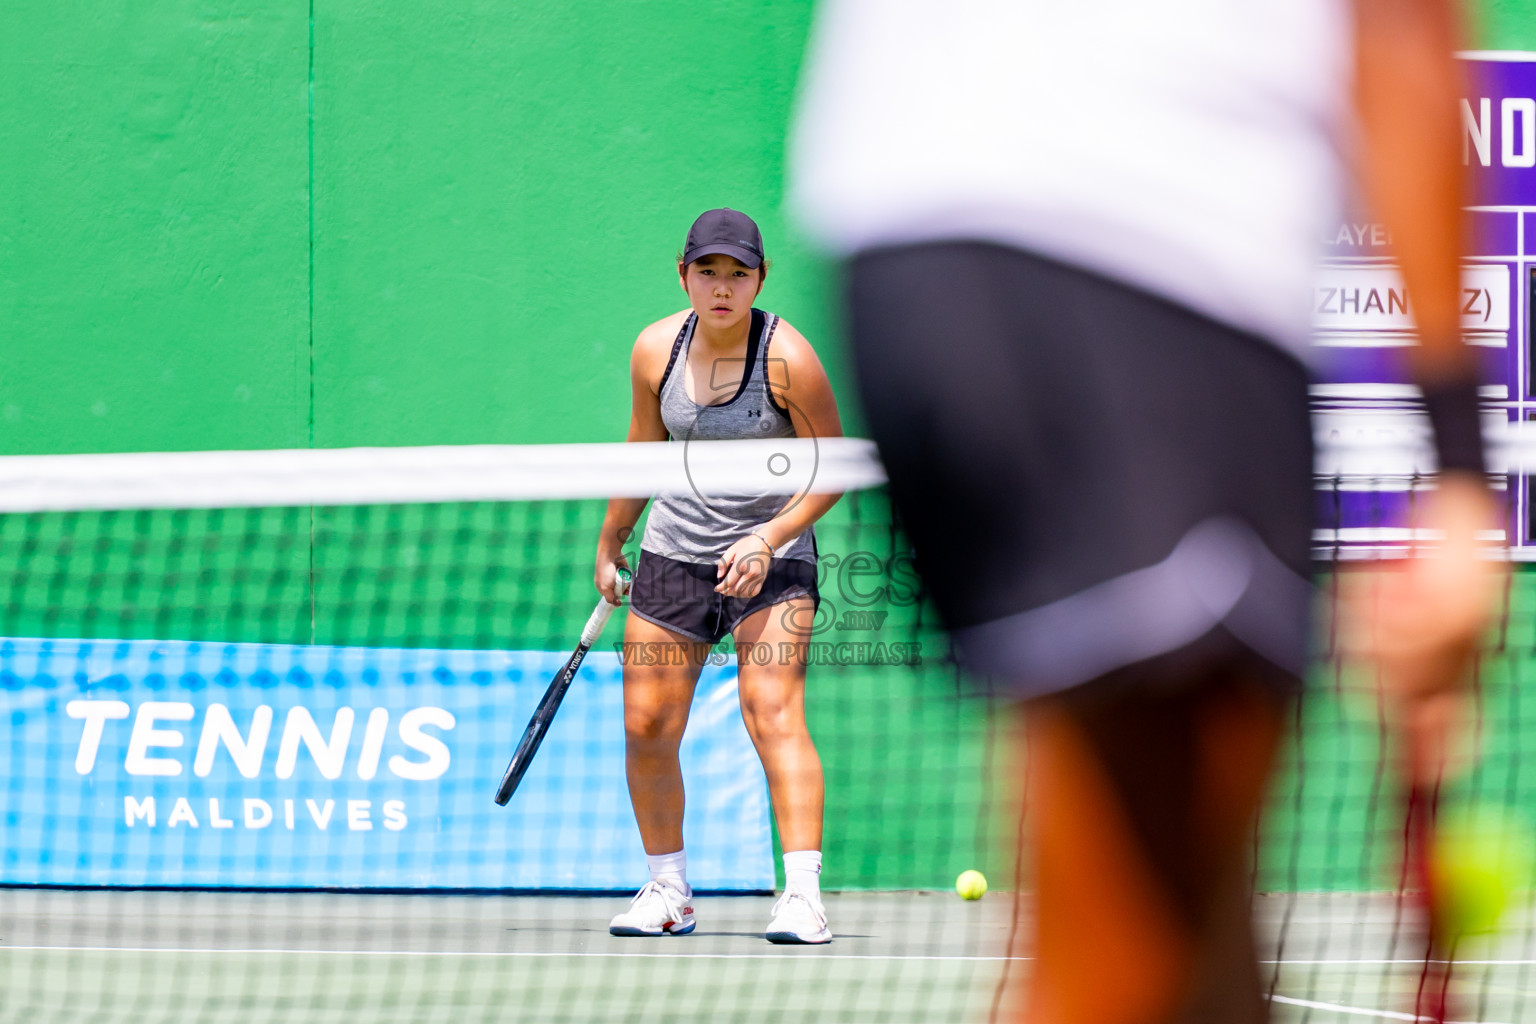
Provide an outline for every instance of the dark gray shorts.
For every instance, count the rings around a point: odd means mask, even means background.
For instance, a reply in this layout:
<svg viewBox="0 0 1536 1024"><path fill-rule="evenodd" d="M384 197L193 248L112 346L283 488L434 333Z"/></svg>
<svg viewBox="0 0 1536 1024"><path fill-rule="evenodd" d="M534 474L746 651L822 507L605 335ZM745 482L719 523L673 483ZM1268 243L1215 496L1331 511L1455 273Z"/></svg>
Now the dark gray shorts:
<svg viewBox="0 0 1536 1024"><path fill-rule="evenodd" d="M728 597L715 592L716 572L715 563L696 563L670 558L642 549L630 596L631 611L641 618L700 642L716 644L752 613L800 597L809 597L814 607L819 605L816 563L801 559L771 559L763 587L753 598Z"/></svg>
<svg viewBox="0 0 1536 1024"><path fill-rule="evenodd" d="M1306 372L1298 361L1272 344L1124 284L1004 246L959 242L874 250L854 258L848 280L853 345L864 408L927 589L967 666L1025 696L1054 692L1214 639L1255 654L1294 677L1304 671L1309 617L1312 451Z"/></svg>

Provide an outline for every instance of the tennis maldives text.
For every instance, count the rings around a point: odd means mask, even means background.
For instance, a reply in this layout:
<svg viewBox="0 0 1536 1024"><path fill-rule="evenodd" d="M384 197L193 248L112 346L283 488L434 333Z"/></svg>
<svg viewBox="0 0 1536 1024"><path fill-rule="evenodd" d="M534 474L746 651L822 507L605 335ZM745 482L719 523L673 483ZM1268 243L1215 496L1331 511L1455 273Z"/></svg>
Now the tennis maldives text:
<svg viewBox="0 0 1536 1024"><path fill-rule="evenodd" d="M404 800L348 800L340 807L335 799L242 799L238 804L211 797L195 806L186 797L177 797L168 808L158 805L155 796L134 797L125 795L123 811L125 826L259 829L274 825L292 830L302 825L327 830L333 824L354 831L372 831L376 822L391 831L402 831L409 823ZM184 775L187 767L182 757L166 755L188 747L188 734L174 724L193 721L197 710L190 702L146 701L133 708L119 700L71 700L65 713L84 722L74 766L77 774L90 776L103 756L122 756L122 769L129 776L167 777ZM422 706L402 713L392 731L414 756L381 757L392 727L389 709L375 707L367 713L353 770L358 780L373 780L382 768L397 779L420 782L437 779L449 769L451 750L441 737L428 729L447 733L455 727L455 715L442 707ZM337 708L328 735L307 708L296 705L285 712L272 771L277 779L292 779L303 750L326 780L340 780L352 746L358 714L352 707ZM253 711L248 729L243 734L225 704L213 703L204 712L191 762L191 774L203 779L212 773L221 748L244 779L258 779L262 773L276 718L273 708L263 704ZM132 724L126 744L117 751L102 751L107 722L131 718Z"/></svg>

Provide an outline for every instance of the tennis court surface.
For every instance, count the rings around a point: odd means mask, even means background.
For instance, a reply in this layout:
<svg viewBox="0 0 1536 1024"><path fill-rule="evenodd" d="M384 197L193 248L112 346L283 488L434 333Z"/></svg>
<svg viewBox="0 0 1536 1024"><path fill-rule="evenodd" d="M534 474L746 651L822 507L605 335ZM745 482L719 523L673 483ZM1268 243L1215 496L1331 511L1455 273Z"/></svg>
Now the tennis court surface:
<svg viewBox="0 0 1536 1024"><path fill-rule="evenodd" d="M0 787L0 1022L808 1020L862 1022L986 1020L1005 978L1028 977L1029 947L1012 945L1024 761L1011 711L959 676L920 589L871 450L859 441L676 444L0 458ZM806 713L828 783L822 881L835 942L820 948L776 948L762 938L783 870L765 779L738 712L736 658L780 653L719 648L701 676L682 750L690 881L702 891L692 937L614 939L606 925L647 875L625 783L622 676L625 659L665 656L624 648L619 615L586 659L526 779L505 809L491 799L520 733L594 607L592 555L608 494L741 493L747 487L792 497L813 488L846 492L818 529L823 601L810 647ZM1255 910L1276 1019L1306 1021L1412 1020L1426 957L1412 912L1398 911L1403 806L1371 678L1324 645L1255 838ZM1528 820L1536 805L1536 725L1536 575L1517 571L1477 672L1476 757L1447 796L1501 806ZM1502 936L1454 950L1453 1020L1536 1024L1536 919L1523 892ZM1403 507L1426 482L1415 472L1338 469L1319 476L1319 506L1352 514ZM1348 520L1318 534L1321 592L1356 538L1378 547L1396 535ZM953 894L957 874L982 870L993 890L972 904Z"/></svg>
<svg viewBox="0 0 1536 1024"><path fill-rule="evenodd" d="M6 997L0 1020L133 1022L574 1021L680 1020L973 1021L987 1019L1005 972L1027 976L1029 961L1005 958L1014 900L1005 892L968 904L947 893L843 893L828 896L829 913L847 927L828 948L774 947L761 940L770 897L702 897L696 902L701 925L693 936L647 940L614 938L606 932L607 917L625 902L622 896L399 895L310 893L90 892L33 889L0 892L0 973ZM1260 896L1256 912L1272 958L1281 924L1286 923L1284 960L1267 959L1277 1021L1409 1020L1398 1007L1412 1002L1423 964L1403 943L1391 896ZM1507 934L1464 952L1456 976L1467 1020L1492 1023L1531 1020L1536 1001L1536 953L1528 909L1516 915Z"/></svg>
<svg viewBox="0 0 1536 1024"><path fill-rule="evenodd" d="M695 903L701 923L694 936L623 940L607 934L607 919L627 903L627 897L340 895L336 894L94 893L37 891L4 893L5 949L0 954L6 997L5 1021L285 1021L330 1022L726 1020L966 1021L984 1019L1000 973L1010 905L1005 898L966 904L952 894L856 893L829 896L829 912L845 929L830 947L775 947L762 940L770 897L703 897Z"/></svg>

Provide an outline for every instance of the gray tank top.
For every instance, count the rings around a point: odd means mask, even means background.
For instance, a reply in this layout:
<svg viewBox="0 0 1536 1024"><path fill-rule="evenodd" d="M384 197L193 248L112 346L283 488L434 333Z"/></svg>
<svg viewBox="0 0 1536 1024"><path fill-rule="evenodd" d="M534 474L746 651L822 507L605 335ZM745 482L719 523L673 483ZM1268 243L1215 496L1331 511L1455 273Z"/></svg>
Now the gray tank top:
<svg viewBox="0 0 1536 1024"><path fill-rule="evenodd" d="M675 340L659 393L661 415L672 441L757 439L796 436L788 412L774 397L767 372L768 351L780 317L754 308L751 314L745 372L732 398L702 406L690 398L685 381L687 356L697 323L697 314L690 313ZM777 515L791 498L784 495L687 495L660 496L653 501L641 545L643 550L683 561L714 562L735 542ZM775 557L816 561L814 533L810 529L777 550Z"/></svg>

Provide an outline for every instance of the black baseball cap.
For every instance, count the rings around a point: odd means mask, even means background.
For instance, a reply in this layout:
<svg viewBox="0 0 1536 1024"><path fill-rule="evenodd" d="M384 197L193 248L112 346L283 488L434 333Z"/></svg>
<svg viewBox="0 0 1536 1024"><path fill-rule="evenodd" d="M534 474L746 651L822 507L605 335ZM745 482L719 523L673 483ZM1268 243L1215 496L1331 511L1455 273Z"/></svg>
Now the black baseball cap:
<svg viewBox="0 0 1536 1024"><path fill-rule="evenodd" d="M764 261L763 246L759 229L753 220L745 214L728 208L708 210L699 216L689 230L683 253L683 263L687 265L706 255L721 254L732 256L749 268L759 268Z"/></svg>

